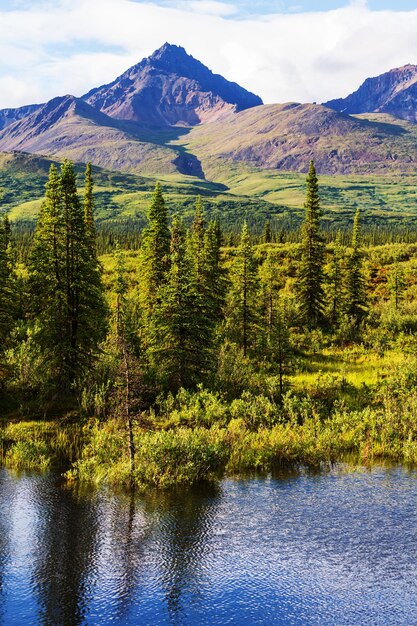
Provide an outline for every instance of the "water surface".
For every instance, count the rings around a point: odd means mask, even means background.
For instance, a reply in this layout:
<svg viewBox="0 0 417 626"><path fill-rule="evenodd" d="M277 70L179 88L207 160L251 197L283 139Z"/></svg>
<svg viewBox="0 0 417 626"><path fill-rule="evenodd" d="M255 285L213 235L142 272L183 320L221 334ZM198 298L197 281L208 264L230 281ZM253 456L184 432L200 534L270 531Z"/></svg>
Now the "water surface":
<svg viewBox="0 0 417 626"><path fill-rule="evenodd" d="M129 494L67 488L57 476L17 476L0 471L0 624L7 626L40 624L49 626L110 625L120 626L170 624L186 625L317 624L417 625L417 474L401 468L351 472L339 470L315 476L297 474L268 479L223 482L216 488L201 487L192 491L136 497Z"/></svg>

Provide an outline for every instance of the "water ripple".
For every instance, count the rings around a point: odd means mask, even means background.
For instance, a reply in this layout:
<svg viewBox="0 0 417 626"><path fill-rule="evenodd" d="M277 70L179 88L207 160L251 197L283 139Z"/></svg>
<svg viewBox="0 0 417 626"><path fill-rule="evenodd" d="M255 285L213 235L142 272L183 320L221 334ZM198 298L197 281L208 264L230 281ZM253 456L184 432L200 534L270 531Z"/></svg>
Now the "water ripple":
<svg viewBox="0 0 417 626"><path fill-rule="evenodd" d="M179 490L169 494L151 494L144 498L102 490L68 490L54 475L16 477L4 471L0 471L0 624L7 626L34 624L57 626L100 625L107 624L121 626L169 624L189 626L221 624L234 626L287 624L353 625L417 625L417 472L382 468L347 473L342 468L320 475L292 475L276 478L222 482L220 488L202 488L186 492Z"/></svg>

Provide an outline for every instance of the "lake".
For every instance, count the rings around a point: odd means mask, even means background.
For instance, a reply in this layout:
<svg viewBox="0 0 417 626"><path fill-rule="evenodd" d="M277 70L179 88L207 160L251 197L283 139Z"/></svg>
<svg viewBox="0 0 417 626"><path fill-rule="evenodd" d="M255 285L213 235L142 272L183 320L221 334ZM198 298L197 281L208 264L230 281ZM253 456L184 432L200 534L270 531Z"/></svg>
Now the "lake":
<svg viewBox="0 0 417 626"><path fill-rule="evenodd" d="M396 468L349 471L342 467L319 474L297 473L262 479L224 480L218 486L168 493L152 493L142 497L106 490L68 488L56 474L16 476L4 470L0 470L0 624L7 626L141 625L176 624L180 625L367 624L417 625L417 472Z"/></svg>

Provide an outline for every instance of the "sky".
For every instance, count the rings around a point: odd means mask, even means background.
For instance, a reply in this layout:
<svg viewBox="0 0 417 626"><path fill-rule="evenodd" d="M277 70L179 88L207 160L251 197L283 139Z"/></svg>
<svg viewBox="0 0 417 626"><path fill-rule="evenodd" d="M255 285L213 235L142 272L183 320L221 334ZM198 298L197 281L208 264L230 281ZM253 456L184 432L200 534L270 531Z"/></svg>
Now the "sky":
<svg viewBox="0 0 417 626"><path fill-rule="evenodd" d="M214 71L258 94L266 102L321 102L350 94L367 78L408 63L417 64L417 0L97 0L0 0L0 109L47 101L56 96L69 93L79 97L96 86L109 82L166 42L180 45Z"/></svg>

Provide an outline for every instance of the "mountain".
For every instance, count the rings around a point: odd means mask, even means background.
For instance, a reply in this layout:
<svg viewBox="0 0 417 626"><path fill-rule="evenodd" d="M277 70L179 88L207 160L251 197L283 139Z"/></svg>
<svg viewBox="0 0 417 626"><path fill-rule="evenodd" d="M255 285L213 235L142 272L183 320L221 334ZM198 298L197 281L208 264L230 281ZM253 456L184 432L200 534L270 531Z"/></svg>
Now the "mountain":
<svg viewBox="0 0 417 626"><path fill-rule="evenodd" d="M212 72L207 67L187 53L184 48L166 43L149 57L129 69L110 84L92 90L82 97L87 103L114 118L138 122L156 126L171 126L180 125L189 126L222 118L232 113L263 104L261 99L238 85Z"/></svg>
<svg viewBox="0 0 417 626"><path fill-rule="evenodd" d="M306 172L312 158L320 174L384 174L388 172L412 173L417 165L417 125L395 117L382 109L400 98L404 110L417 80L417 67L411 66L390 72L377 79L369 79L351 100L351 111L338 112L335 101L328 106L294 103L263 105L257 96L215 74L180 47L167 44L130 69L110 84L91 91L81 99L69 95L55 98L45 104L29 106L26 110L16 109L2 116L8 123L0 132L0 151L19 151L59 159L66 157L76 162L91 161L93 165L115 171L154 175L183 174L225 183L230 169ZM364 115L361 110L373 109Z"/></svg>
<svg viewBox="0 0 417 626"><path fill-rule="evenodd" d="M11 124L0 132L0 151L19 151L59 158L69 158L77 162L91 161L94 165L127 172L141 172L144 165L146 172L157 174L161 173L178 172L192 175L201 176L201 170L196 159L183 153L177 148L171 148L150 140L142 140L140 136L141 128L137 125L115 120L94 108L84 101L73 96L69 95L53 99L26 117Z"/></svg>
<svg viewBox="0 0 417 626"><path fill-rule="evenodd" d="M309 160L313 159L320 174L384 173L389 172L414 172L417 164L417 128L413 125L398 121L388 116L371 120L351 116L314 104L287 103L282 105L266 105L238 113L226 121L219 121L194 128L182 140L187 150L197 156L207 177L215 180L232 163L248 167L274 170L308 172Z"/></svg>
<svg viewBox="0 0 417 626"><path fill-rule="evenodd" d="M0 130L13 123L18 120L23 118L37 110L42 105L28 105L17 108L11 108L0 110Z"/></svg>
<svg viewBox="0 0 417 626"><path fill-rule="evenodd" d="M405 65L373 78L369 78L353 93L345 98L335 99L324 104L328 107L349 114L372 113L388 113L398 118L417 123L417 65Z"/></svg>

